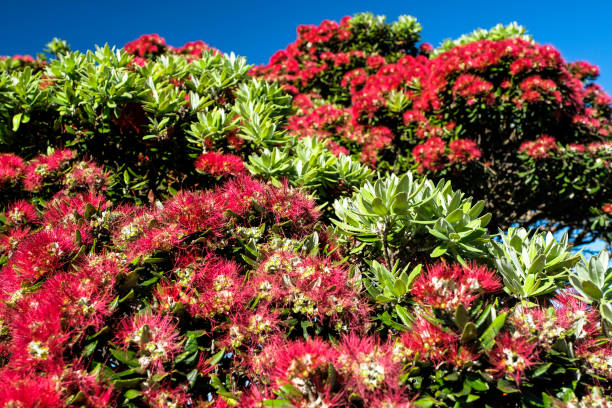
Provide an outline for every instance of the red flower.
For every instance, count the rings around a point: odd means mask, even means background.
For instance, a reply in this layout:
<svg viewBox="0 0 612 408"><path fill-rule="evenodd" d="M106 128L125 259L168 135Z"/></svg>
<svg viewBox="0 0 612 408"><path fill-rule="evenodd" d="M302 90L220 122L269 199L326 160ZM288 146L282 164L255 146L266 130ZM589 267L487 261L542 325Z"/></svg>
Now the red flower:
<svg viewBox="0 0 612 408"><path fill-rule="evenodd" d="M514 337L508 333L502 333L496 340L496 344L491 351L489 358L493 367L491 371L501 376L505 375L515 380L518 387L520 380L526 369L534 365L538 362L538 356L535 349L536 345L529 342L526 338L520 337Z"/></svg>
<svg viewBox="0 0 612 408"><path fill-rule="evenodd" d="M42 291L33 295L25 296L20 300L17 295L15 317L11 325L12 345L12 353L11 360L12 366L30 369L36 367L47 369L61 363L65 349L72 333L63 327L61 310L58 299L52 298Z"/></svg>
<svg viewBox="0 0 612 408"><path fill-rule="evenodd" d="M192 406L192 400L190 396L183 387L172 387L168 385L159 386L153 385L148 387L150 388L144 390L142 394L149 407L154 408L181 407Z"/></svg>
<svg viewBox="0 0 612 408"><path fill-rule="evenodd" d="M18 200L10 205L4 215L7 219L8 223L15 225L16 224L24 224L31 223L35 222L38 218L37 211L35 207L30 203L24 200Z"/></svg>
<svg viewBox="0 0 612 408"><path fill-rule="evenodd" d="M23 159L20 157L10 153L2 153L0 156L0 184L8 182L12 183L16 182L23 172L25 168Z"/></svg>
<svg viewBox="0 0 612 408"><path fill-rule="evenodd" d="M290 384L303 391L306 395L308 391L325 396L328 392L327 385L323 383L321 377L327 373L328 364L333 364L337 356L337 352L327 343L316 338L308 341L288 342L284 341L268 347L258 358L258 363L263 369L263 373L279 386Z"/></svg>
<svg viewBox="0 0 612 408"><path fill-rule="evenodd" d="M551 152L557 151L558 147L555 138L551 136L546 135L542 135L541 137L533 141L528 141L521 144L519 151L535 159L545 159L550 157Z"/></svg>
<svg viewBox="0 0 612 408"><path fill-rule="evenodd" d="M423 317L419 316L412 326L411 331L405 332L397 342L394 347L394 357L399 360L406 360L410 361L414 359L429 360L434 364L438 364L444 361L448 358L448 352L454 348L458 338L457 334L447 332L430 322Z"/></svg>
<svg viewBox="0 0 612 408"><path fill-rule="evenodd" d="M571 152L583 153L585 150L585 146L581 144L577 144L573 143L568 145L568 150L573 151Z"/></svg>
<svg viewBox="0 0 612 408"><path fill-rule="evenodd" d="M367 402L388 394L397 394L400 390L398 378L401 372L402 366L400 362L394 360L391 347L388 343L379 344L377 340L369 337L362 337L352 334L343 339L338 349L337 363L333 366L345 377L347 391L356 393Z"/></svg>
<svg viewBox="0 0 612 408"><path fill-rule="evenodd" d="M56 173L67 165L69 160L73 159L75 155L74 151L67 149L59 149L48 155L40 155L29 162L25 170L24 188L28 191L37 191L42 187L42 183L48 178L56 175Z"/></svg>
<svg viewBox="0 0 612 408"><path fill-rule="evenodd" d="M589 63L585 61L578 61L568 64L569 70L574 76L580 80L594 80L599 76L600 72L599 68L595 65Z"/></svg>
<svg viewBox="0 0 612 408"><path fill-rule="evenodd" d="M426 43L422 43L419 47L419 51L422 55L429 56L433 51L433 47L430 43L424 42Z"/></svg>
<svg viewBox="0 0 612 408"><path fill-rule="evenodd" d="M216 315L229 315L231 310L242 304L248 295L242 288L242 276L240 276L238 267L235 263L221 259L217 259L210 257L205 260L203 265L197 265L193 273L193 280L192 287L194 291L195 301L185 306L193 316L200 316L213 319Z"/></svg>
<svg viewBox="0 0 612 408"><path fill-rule="evenodd" d="M443 309L453 312L460 304L469 309L474 300L482 293L493 293L501 290L501 282L494 272L485 267L474 264L463 266L456 264L450 266L441 263L428 267L426 272L420 274L411 287L411 293L415 299L424 306Z"/></svg>
<svg viewBox="0 0 612 408"><path fill-rule="evenodd" d="M157 34L150 34L148 35L142 35L137 39L128 43L124 46L124 50L128 53L136 56L145 58L155 54L161 53L165 50L166 46L165 40Z"/></svg>
<svg viewBox="0 0 612 408"><path fill-rule="evenodd" d="M230 154L224 154L213 152L201 154L196 160L195 165L197 171L215 176L235 176L244 173L246 170L240 157Z"/></svg>
<svg viewBox="0 0 612 408"><path fill-rule="evenodd" d="M610 357L612 354L612 342L608 341L603 342L599 339L592 338L580 343L576 346L575 351L576 356L583 359L587 367L586 371L590 374L594 374L606 378L612 378L612 363Z"/></svg>
<svg viewBox="0 0 612 408"><path fill-rule="evenodd" d="M57 273L70 259L77 249L72 236L67 231L57 228L48 230L44 229L24 239L15 250L15 253L9 261L10 265L22 281L28 282Z"/></svg>
<svg viewBox="0 0 612 408"><path fill-rule="evenodd" d="M475 141L467 139L458 139L450 142L449 147L451 152L448 154L448 158L451 163L457 163L466 164L472 161L477 160L482 156L481 150L479 150Z"/></svg>
<svg viewBox="0 0 612 408"><path fill-rule="evenodd" d="M83 188L97 191L106 189L109 182L109 174L105 172L103 168L90 161L79 161L81 162L74 163L70 171L64 177L63 184L66 185L69 190L73 191L78 188Z"/></svg>
<svg viewBox="0 0 612 408"><path fill-rule="evenodd" d="M251 297L261 299L279 309L282 308L304 316L305 318L326 326L338 326L344 330L359 329L367 315L368 306L364 304L356 289L354 279L350 277L346 269L332 264L326 258L318 258L302 257L289 252L274 252L266 259L250 279L248 285Z"/></svg>
<svg viewBox="0 0 612 408"><path fill-rule="evenodd" d="M65 403L59 391L60 388L56 378L49 376L32 375L30 372L27 373L20 370L14 370L4 367L0 373L0 405L4 407L34 407L57 408L65 407Z"/></svg>
<svg viewBox="0 0 612 408"><path fill-rule="evenodd" d="M443 159L445 144L441 138L435 136L427 140L424 144L418 145L414 148L412 152L414 159L418 166L418 171L421 173L426 170L435 171L441 170L444 166Z"/></svg>
<svg viewBox="0 0 612 408"><path fill-rule="evenodd" d="M155 314L149 311L137 313L123 321L121 327L116 334L117 341L124 345L125 348L134 347L137 349L139 357L138 362L143 369L151 367L157 370L161 369L163 363L169 361L179 352L182 347L182 342L172 317L167 315Z"/></svg>
<svg viewBox="0 0 612 408"><path fill-rule="evenodd" d="M495 100L494 95L490 92L493 88L493 84L477 76L465 73L458 77L453 86L452 90L453 98L456 100L459 96L465 99L468 106L474 105L480 97L484 100L487 105L492 104Z"/></svg>

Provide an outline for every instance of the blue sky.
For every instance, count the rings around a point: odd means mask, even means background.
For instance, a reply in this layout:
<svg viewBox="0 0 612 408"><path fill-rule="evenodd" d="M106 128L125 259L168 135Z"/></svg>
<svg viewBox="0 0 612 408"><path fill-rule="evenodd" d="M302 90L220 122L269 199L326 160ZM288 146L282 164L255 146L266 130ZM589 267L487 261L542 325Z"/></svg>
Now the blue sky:
<svg viewBox="0 0 612 408"><path fill-rule="evenodd" d="M538 42L555 45L567 60L586 60L599 66L602 73L599 81L607 92L612 93L612 33L609 29L612 12L612 1L595 0L583 3L565 1L514 0L501 2L487 1L438 1L434 0L414 2L400 1L291 1L278 2L264 1L187 1L174 3L155 0L148 1L108 0L102 2L57 0L51 1L27 1L3 0L0 30L0 55L35 54L54 36L64 39L75 49L85 50L106 43L120 46L144 33L159 33L172 45L179 46L188 41L201 39L225 52L233 51L248 58L249 63L264 63L277 50L295 40L297 24L317 24L324 19L339 20L342 16L364 11L385 15L393 22L400 14L409 14L418 18L423 27L423 40L436 45L445 38L455 38L478 27L488 28L496 24L515 21L525 26Z"/></svg>

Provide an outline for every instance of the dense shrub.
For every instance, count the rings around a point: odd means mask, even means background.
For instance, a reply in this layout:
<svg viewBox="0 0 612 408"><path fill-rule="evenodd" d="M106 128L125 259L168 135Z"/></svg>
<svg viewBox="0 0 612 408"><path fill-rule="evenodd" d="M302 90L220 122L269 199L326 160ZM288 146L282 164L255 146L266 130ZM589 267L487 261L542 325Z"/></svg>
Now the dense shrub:
<svg viewBox="0 0 612 408"><path fill-rule="evenodd" d="M421 26L408 16L391 25L368 14L298 29L298 41L254 73L281 80L281 85L248 78L245 60L222 54L199 41L174 49L156 35L145 35L116 52L108 47L84 54L70 52L66 43L56 39L47 46L54 59L16 57L0 60L0 209L0 405L8 407L452 407L612 407L612 270L606 250L587 260L572 248L567 232L558 240L549 232L514 226L493 234L490 226L520 220L519 203L489 210L508 191L494 189L478 201L461 190L480 195L475 179L500 184L523 179L516 191L573 206L568 190L549 196L544 181L561 168L591 177L586 186L574 181L572 189L597 185L580 209L611 201L606 163L609 102L588 99L606 96L578 82L596 72L588 63L566 65L552 48L535 44L515 25L476 32L439 47L415 46ZM611 204L604 204L597 216L597 235L607 231ZM575 218L561 219L544 206L540 209L549 221L584 226ZM519 173L490 176L505 164L515 166ZM505 162L480 163L506 150ZM509 74L510 87L501 87Z"/></svg>
<svg viewBox="0 0 612 408"><path fill-rule="evenodd" d="M297 41L273 55L268 65L257 67L251 71L253 75L281 83L294 94L294 114L289 119L288 130L301 137L314 136L326 140L332 149L358 155L362 161L378 168L402 171L410 168L437 178L445 177L475 198L485 200L487 210L493 214L492 227L507 227L516 222L528 225L544 220L553 228L571 227L576 242L587 242L599 237L609 240L610 220L606 205L610 199L610 132L611 98L593 81L599 74L598 68L585 62L567 63L553 46L536 44L516 25L478 31L455 41L448 41L432 53L432 47L423 43L418 56L414 44L419 38L420 26L409 17L387 26L381 18L362 13L339 24L325 22L317 27L299 27ZM395 42L402 52L388 48L386 39L400 32L407 39Z"/></svg>
<svg viewBox="0 0 612 408"><path fill-rule="evenodd" d="M69 147L96 160L118 176L108 188L114 199L127 198L140 202L163 197L184 186L207 185L217 177L224 176L213 169L198 168L211 178L199 176L194 167L195 160L201 153L237 154L245 159L252 152L276 145L285 140L271 129L271 123L281 117L288 108L289 100L277 87L250 79L247 75L248 67L244 59L203 50L207 47L195 47L185 56L182 47L169 54L159 54L167 48L161 45L158 37L147 36L125 46L127 50L140 56L134 57L123 51L115 51L107 47L84 54L66 51L35 69L29 66L13 66L11 58L0 62L0 141L0 149L20 155L28 159L50 147ZM251 140L245 140L237 135L242 126L250 132ZM271 131L266 135L261 129Z"/></svg>

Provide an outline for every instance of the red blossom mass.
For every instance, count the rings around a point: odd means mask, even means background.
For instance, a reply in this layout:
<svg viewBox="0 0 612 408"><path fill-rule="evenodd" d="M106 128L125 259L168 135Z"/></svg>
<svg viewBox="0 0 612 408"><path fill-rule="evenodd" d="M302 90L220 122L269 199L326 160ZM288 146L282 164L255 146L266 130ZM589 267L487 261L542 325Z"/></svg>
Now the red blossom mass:
<svg viewBox="0 0 612 408"><path fill-rule="evenodd" d="M213 176L223 176L238 175L243 173L246 171L242 159L238 156L230 154L224 154L213 152L201 154L196 160L195 167L199 172L209 174Z"/></svg>
<svg viewBox="0 0 612 408"><path fill-rule="evenodd" d="M521 337L514 337L508 333L502 333L496 340L496 344L491 352L490 360L493 366L492 371L499 376L507 376L514 380L518 386L525 371L534 365L538 362L538 355L535 349L536 344L532 343Z"/></svg>
<svg viewBox="0 0 612 408"><path fill-rule="evenodd" d="M423 305L447 310L452 312L460 305L468 309L477 298L482 294L498 292L502 286L500 280L494 272L485 267L474 264L463 266L456 264L449 266L442 264L428 266L427 272L420 274L412 285L411 292L415 299Z"/></svg>
<svg viewBox="0 0 612 408"><path fill-rule="evenodd" d="M534 159L545 159L549 157L551 153L557 151L558 147L555 138L547 135L544 135L533 141L527 141L523 143L520 147L519 151L526 154Z"/></svg>

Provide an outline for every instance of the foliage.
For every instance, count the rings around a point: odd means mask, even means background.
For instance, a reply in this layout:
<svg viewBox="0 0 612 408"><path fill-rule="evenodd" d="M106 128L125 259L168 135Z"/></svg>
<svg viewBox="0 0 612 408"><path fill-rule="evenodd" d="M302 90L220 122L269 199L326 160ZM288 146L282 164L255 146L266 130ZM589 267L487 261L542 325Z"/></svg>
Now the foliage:
<svg viewBox="0 0 612 408"><path fill-rule="evenodd" d="M57 53L57 58L46 63L39 69L13 67L5 61L0 63L0 149L29 158L49 147L70 147L82 155L88 155L120 175L109 188L113 197L131 199L142 202L165 196L184 186L200 184L209 185L210 181L196 173L193 163L199 154L209 151L240 154L244 159L252 152L281 144L285 139L275 126L289 106L289 99L276 87L247 77L248 66L244 59L201 50L196 59L181 55L161 54L155 58L139 61L124 51L106 47L85 53L56 51L57 44L51 42L50 49Z"/></svg>
<svg viewBox="0 0 612 408"><path fill-rule="evenodd" d="M431 55L435 57L444 52L449 51L455 46L464 45L475 41L486 40L498 41L503 39L512 38L520 38L527 41L533 42L531 35L528 35L525 27L521 26L516 22L512 22L506 26L499 24L487 30L480 28L470 33L465 34L454 40L448 39L444 40L441 45L432 51Z"/></svg>
<svg viewBox="0 0 612 408"><path fill-rule="evenodd" d="M342 153L336 155L327 148L322 142L315 138L305 138L298 140L294 139L280 147L276 147L272 149L264 149L261 154L254 154L249 157L249 163L245 165L252 173L277 183L284 179L289 180L293 186L304 187L316 193L319 198L327 202L340 195L345 195L358 188L367 180L373 177L374 172L363 164Z"/></svg>
<svg viewBox="0 0 612 408"><path fill-rule="evenodd" d="M175 49L156 34L142 36L118 51L107 47L81 55L56 38L45 49L52 57L17 56L0 60L0 320L0 407L490 407L607 407L612 405L612 271L606 250L587 260L572 247L568 233L557 240L551 232L514 226L493 231L495 226L522 221L527 207L548 219L542 227L590 225L592 237L609 231L610 200L608 158L609 101L595 86L578 83L596 77L596 68L585 63L566 64L554 50L516 37L520 26L498 27L464 36L430 59L431 47L415 48L421 26L410 16L388 25L383 18L364 14L298 29L298 42L275 55L270 65L250 71L267 79L248 78L246 61L196 42ZM512 70L509 87L500 86Z"/></svg>
<svg viewBox="0 0 612 408"><path fill-rule="evenodd" d="M596 256L591 257L588 261L584 260L580 263L576 265L575 274L570 275L569 279L573 286L580 295L581 299L588 303L598 304L600 314L606 320L608 332L612 327L612 269L610 266L610 258L607 251L602 251Z"/></svg>

